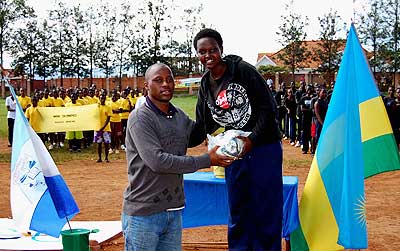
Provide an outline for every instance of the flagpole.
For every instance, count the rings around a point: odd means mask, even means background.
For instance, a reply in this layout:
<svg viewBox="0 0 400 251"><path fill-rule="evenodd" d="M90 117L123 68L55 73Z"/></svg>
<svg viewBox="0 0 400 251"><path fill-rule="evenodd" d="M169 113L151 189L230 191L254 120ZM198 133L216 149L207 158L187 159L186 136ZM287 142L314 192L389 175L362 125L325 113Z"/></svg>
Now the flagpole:
<svg viewBox="0 0 400 251"><path fill-rule="evenodd" d="M65 217L69 227L71 234L72 232L72 230L68 217Z"/></svg>

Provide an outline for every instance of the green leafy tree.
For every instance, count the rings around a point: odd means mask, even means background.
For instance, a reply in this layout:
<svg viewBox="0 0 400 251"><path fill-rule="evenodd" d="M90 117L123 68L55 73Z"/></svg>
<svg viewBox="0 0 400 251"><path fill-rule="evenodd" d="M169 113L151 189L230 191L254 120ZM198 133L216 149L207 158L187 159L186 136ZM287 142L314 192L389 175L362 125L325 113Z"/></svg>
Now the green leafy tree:
<svg viewBox="0 0 400 251"><path fill-rule="evenodd" d="M310 53L304 44L307 35L304 30L308 23L308 17L303 18L299 15L290 10L290 6L286 4L286 12L290 12L286 15L281 15L283 23L279 26L279 30L277 33L280 37L277 41L284 47L281 52L278 56L291 71L294 83L295 79L295 71L303 66L305 61L307 60L310 55ZM290 5L293 6L293 0Z"/></svg>
<svg viewBox="0 0 400 251"><path fill-rule="evenodd" d="M18 21L25 18L34 16L34 10L26 4L25 0L0 0L0 66L4 66L4 53L8 48L10 40L11 41L10 37L12 28ZM5 86L3 83L1 86L2 98L5 98ZM3 71L0 70L1 80L3 76Z"/></svg>
<svg viewBox="0 0 400 251"><path fill-rule="evenodd" d="M28 74L28 78L33 79L35 70L38 60L38 32L37 21L34 17L26 21L25 25L22 26L14 31L14 42L10 45L11 55L13 56L14 60L12 64L21 66L26 73Z"/></svg>
<svg viewBox="0 0 400 251"><path fill-rule="evenodd" d="M317 71L321 73L325 81L325 83L329 84L333 82L337 71L339 67L342 54L341 50L343 49L344 45L344 40L338 38L338 34L341 30L343 26L342 24L341 17L337 13L337 11L330 10L330 12L318 18L320 25L320 39L318 43L318 47L314 50L314 57L322 63L318 67Z"/></svg>
<svg viewBox="0 0 400 251"><path fill-rule="evenodd" d="M113 64L114 56L114 47L116 44L116 16L116 10L114 7L112 10L108 4L105 4L100 7L99 14L100 19L99 26L103 28L100 29L96 39L96 44L95 63L96 67L100 68L106 76L107 80L113 72L115 68Z"/></svg>
<svg viewBox="0 0 400 251"><path fill-rule="evenodd" d="M185 38L182 44L182 52L187 61L187 65L186 74L188 75L194 72L194 65L198 64L198 60L195 52L193 48L193 41L194 37L197 32L205 27L205 23L203 23L201 17L201 13L203 10L203 5L198 5L200 6L191 7L184 9L182 18L183 22L183 29L185 33Z"/></svg>
<svg viewBox="0 0 400 251"><path fill-rule="evenodd" d="M51 47L55 42L53 35L54 35L53 27L49 26L48 22L45 18L38 29L37 40L37 51L38 59L36 67L36 72L39 76L43 77L44 82L46 82L46 78L54 74L55 69L57 65L52 65L51 55Z"/></svg>
<svg viewBox="0 0 400 251"><path fill-rule="evenodd" d="M64 76L71 74L70 66L72 62L72 54L69 46L67 45L71 44L72 36L70 29L71 29L70 21L72 14L71 9L67 8L63 2L58 2L56 7L52 10L51 9L49 19L54 29L54 33L52 36L55 38L54 43L51 47L51 59L54 71L58 73L60 77L60 83L63 87L63 80Z"/></svg>
<svg viewBox="0 0 400 251"><path fill-rule="evenodd" d="M372 48L372 56L370 62L372 69L373 73L376 73L378 71L385 71L385 50L384 41L388 39L388 34L385 29L385 6L382 0L373 0L369 8L362 11L358 18L359 20L357 30L360 36L360 40L366 45Z"/></svg>
<svg viewBox="0 0 400 251"><path fill-rule="evenodd" d="M386 12L385 21L386 27L386 31L388 31L390 35L384 44L384 48L386 55L386 59L390 62L389 69L392 74L392 84L398 84L398 80L396 78L396 74L400 67L400 4L399 0L386 0L384 4Z"/></svg>
<svg viewBox="0 0 400 251"><path fill-rule="evenodd" d="M116 52L117 58L116 62L118 67L118 84L120 90L121 88L123 70L129 69L129 63L127 59L128 55L129 42L130 30L130 26L133 18L135 17L132 12L131 6L128 1L122 3L121 10L122 11L118 23L119 33L117 37L118 41L117 40L118 46L116 47L117 51Z"/></svg>

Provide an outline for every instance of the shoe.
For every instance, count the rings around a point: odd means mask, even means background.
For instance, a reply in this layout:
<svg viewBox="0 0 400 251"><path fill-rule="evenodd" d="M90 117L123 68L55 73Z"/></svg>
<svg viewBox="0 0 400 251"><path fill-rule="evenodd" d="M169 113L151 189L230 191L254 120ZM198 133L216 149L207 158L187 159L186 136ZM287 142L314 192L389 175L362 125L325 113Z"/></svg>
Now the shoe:
<svg viewBox="0 0 400 251"><path fill-rule="evenodd" d="M120 153L118 149L116 149L115 152L117 154L119 154Z"/></svg>
<svg viewBox="0 0 400 251"><path fill-rule="evenodd" d="M59 146L62 148L64 147L64 143L60 142Z"/></svg>
<svg viewBox="0 0 400 251"><path fill-rule="evenodd" d="M307 154L307 151L302 151L302 154Z"/></svg>
<svg viewBox="0 0 400 251"><path fill-rule="evenodd" d="M298 140L297 143L296 142L295 147L300 147L300 142Z"/></svg>
<svg viewBox="0 0 400 251"><path fill-rule="evenodd" d="M51 145L48 146L48 149L51 150L55 147L51 144Z"/></svg>
<svg viewBox="0 0 400 251"><path fill-rule="evenodd" d="M121 146L121 150L124 150L125 152L126 148L124 144L123 143Z"/></svg>
<svg viewBox="0 0 400 251"><path fill-rule="evenodd" d="M77 149L77 152L81 152L81 149Z"/></svg>
<svg viewBox="0 0 400 251"><path fill-rule="evenodd" d="M105 159L106 164L107 163L109 163L111 162L107 159Z"/></svg>
<svg viewBox="0 0 400 251"><path fill-rule="evenodd" d="M73 152L73 149L69 149L69 152Z"/></svg>
<svg viewBox="0 0 400 251"><path fill-rule="evenodd" d="M284 139L285 140L287 140L289 138L285 136Z"/></svg>
<svg viewBox="0 0 400 251"><path fill-rule="evenodd" d="M95 162L100 163L103 161L100 159L99 159Z"/></svg>
<svg viewBox="0 0 400 251"><path fill-rule="evenodd" d="M291 142L290 145L294 146L295 144L295 142Z"/></svg>
<svg viewBox="0 0 400 251"><path fill-rule="evenodd" d="M110 148L109 150L109 154L113 154L114 152L114 150Z"/></svg>
<svg viewBox="0 0 400 251"><path fill-rule="evenodd" d="M8 144L8 147L12 147L12 145L10 144Z"/></svg>

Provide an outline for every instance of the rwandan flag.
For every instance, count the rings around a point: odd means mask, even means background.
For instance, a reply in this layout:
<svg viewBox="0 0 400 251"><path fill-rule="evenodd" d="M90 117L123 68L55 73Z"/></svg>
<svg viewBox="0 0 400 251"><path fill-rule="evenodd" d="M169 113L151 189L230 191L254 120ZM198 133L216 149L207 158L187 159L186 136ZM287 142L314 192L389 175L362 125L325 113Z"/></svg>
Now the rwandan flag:
<svg viewBox="0 0 400 251"><path fill-rule="evenodd" d="M71 218L80 211L62 176L60 174L53 160L41 140L31 127L25 116L12 87L8 85L17 103L12 152L11 169L11 181L10 196L13 219L17 227L23 231L32 230L55 237L59 237L61 230L66 223L66 217Z"/></svg>
<svg viewBox="0 0 400 251"><path fill-rule="evenodd" d="M331 100L315 156L313 160L300 202L299 211L300 227L291 234L291 248L295 251L322 251L328 251L348 249L362 249L367 248L366 210L366 201L364 191L364 178L383 172L400 169L399 154L385 108L357 36L352 24Z"/></svg>

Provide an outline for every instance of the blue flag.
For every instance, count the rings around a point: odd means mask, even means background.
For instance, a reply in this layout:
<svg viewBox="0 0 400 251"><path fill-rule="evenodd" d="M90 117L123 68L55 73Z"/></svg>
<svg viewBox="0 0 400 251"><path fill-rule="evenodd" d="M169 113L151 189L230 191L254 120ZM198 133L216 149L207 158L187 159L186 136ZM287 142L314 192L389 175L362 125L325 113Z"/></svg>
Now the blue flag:
<svg viewBox="0 0 400 251"><path fill-rule="evenodd" d="M27 120L15 94L13 88L9 85L10 90L16 101L16 113L12 148L11 171L11 180L10 197L13 219L17 227L22 231L32 230L55 237L59 237L61 230L68 220L79 212L79 209L63 178L60 174L54 162L42 141L32 128ZM35 109L33 106L27 109Z"/></svg>
<svg viewBox="0 0 400 251"><path fill-rule="evenodd" d="M291 247L293 251L320 250L328 251L348 249L367 249L366 199L364 192L364 178L386 171L396 170L400 169L399 155L387 114L367 61L353 25L351 25L345 49L332 96L314 158L308 176L301 199L299 209L300 226L291 236Z"/></svg>

